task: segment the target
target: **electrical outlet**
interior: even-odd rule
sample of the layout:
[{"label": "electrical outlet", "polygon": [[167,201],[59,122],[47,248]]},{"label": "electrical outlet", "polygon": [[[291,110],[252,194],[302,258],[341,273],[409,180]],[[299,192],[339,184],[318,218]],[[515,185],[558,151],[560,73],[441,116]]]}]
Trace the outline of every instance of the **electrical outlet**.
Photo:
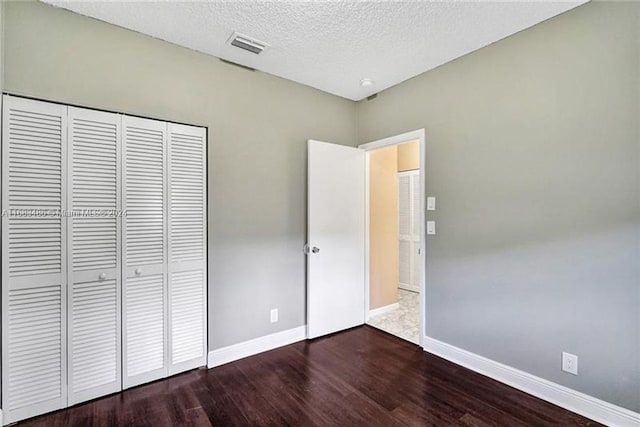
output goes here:
[{"label": "electrical outlet", "polygon": [[570,373],[574,375],[578,375],[578,356],[569,353],[563,352],[562,355],[562,371]]},{"label": "electrical outlet", "polygon": [[275,309],[271,309],[270,312],[270,319],[271,323],[275,323],[278,322],[278,310],[277,308]]}]

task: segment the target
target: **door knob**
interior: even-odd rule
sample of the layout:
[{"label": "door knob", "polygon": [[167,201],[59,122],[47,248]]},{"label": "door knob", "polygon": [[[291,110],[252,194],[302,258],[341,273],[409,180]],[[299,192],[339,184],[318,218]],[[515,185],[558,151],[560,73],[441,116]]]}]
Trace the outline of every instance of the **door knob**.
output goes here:
[{"label": "door knob", "polygon": [[320,252],[320,249],[319,248],[314,246],[311,251],[312,251],[312,253],[316,254]]},{"label": "door knob", "polygon": [[106,279],[106,275],[107,277],[106,273],[100,273],[98,277],[100,281],[101,280],[102,280]]},{"label": "door knob", "polygon": [[141,275],[142,271],[140,268],[136,268],[138,269],[135,269],[135,275]]}]

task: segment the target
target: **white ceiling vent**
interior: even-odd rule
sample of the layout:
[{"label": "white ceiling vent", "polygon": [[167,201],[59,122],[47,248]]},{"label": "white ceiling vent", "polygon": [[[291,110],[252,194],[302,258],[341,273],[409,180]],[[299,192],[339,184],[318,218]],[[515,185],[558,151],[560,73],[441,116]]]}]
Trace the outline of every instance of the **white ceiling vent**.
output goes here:
[{"label": "white ceiling vent", "polygon": [[252,53],[256,54],[260,54],[270,46],[266,43],[251,37],[235,32],[234,32],[227,42],[229,44],[238,48],[243,49]]}]

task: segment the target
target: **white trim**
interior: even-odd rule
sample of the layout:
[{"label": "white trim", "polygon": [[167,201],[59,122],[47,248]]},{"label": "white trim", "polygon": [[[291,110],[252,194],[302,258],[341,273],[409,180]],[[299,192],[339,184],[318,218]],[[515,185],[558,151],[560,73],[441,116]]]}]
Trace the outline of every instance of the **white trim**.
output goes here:
[{"label": "white trim", "polygon": [[407,284],[402,283],[398,283],[398,288],[404,290],[411,292],[420,293],[420,287],[418,286]]},{"label": "white trim", "polygon": [[427,237],[425,232],[426,216],[425,208],[426,192],[426,133],[424,128],[389,137],[379,140],[359,145],[358,147],[367,151],[366,155],[365,204],[365,224],[366,228],[365,239],[365,313],[369,313],[369,303],[370,285],[369,270],[370,266],[369,235],[370,214],[369,209],[369,178],[368,180],[370,155],[369,151],[380,148],[404,143],[419,140],[420,172],[420,192],[421,196],[420,201],[421,206],[420,213],[420,246],[421,250],[420,259],[422,267],[421,272],[419,294],[420,292],[419,305],[420,311],[419,326],[419,345],[424,348],[423,339],[425,335],[425,303],[426,269]]},{"label": "white trim", "polygon": [[368,311],[367,320],[372,317],[375,316],[381,315],[395,310],[399,308],[399,302],[397,302],[385,306],[379,307],[375,309],[372,309]]},{"label": "white trim", "polygon": [[418,169],[412,169],[410,170],[398,171],[397,174],[399,177],[406,176],[410,176],[408,177],[415,176],[419,176],[420,170]]},{"label": "white trim", "polygon": [[306,324],[295,328],[268,335],[222,348],[208,352],[208,368],[212,368],[244,358],[307,339],[306,338]]},{"label": "white trim", "polygon": [[429,337],[423,336],[424,350],[445,359],[544,400],[561,407],[606,425],[623,427],[640,426],[640,414],[604,401],[533,375],[445,343]]},{"label": "white trim", "polygon": [[[401,134],[385,138],[371,142],[359,145],[358,148],[368,151],[388,146],[401,144],[407,142],[415,140],[420,140],[422,143],[425,139],[425,129],[424,128],[412,131]],[[421,158],[425,157],[421,153]]]}]

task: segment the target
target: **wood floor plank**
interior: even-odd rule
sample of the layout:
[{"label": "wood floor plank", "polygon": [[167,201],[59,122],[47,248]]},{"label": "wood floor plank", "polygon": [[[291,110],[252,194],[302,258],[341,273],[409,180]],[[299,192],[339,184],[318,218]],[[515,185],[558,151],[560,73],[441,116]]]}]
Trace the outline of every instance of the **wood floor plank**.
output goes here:
[{"label": "wood floor plank", "polygon": [[326,337],[297,343],[208,370],[199,369],[19,423],[19,427],[105,427],[128,426],[142,427],[187,426],[198,427],[225,426],[365,426],[369,427],[418,426],[516,427],[521,426],[595,426],[599,424],[425,352],[415,345],[368,326],[362,326]]}]

